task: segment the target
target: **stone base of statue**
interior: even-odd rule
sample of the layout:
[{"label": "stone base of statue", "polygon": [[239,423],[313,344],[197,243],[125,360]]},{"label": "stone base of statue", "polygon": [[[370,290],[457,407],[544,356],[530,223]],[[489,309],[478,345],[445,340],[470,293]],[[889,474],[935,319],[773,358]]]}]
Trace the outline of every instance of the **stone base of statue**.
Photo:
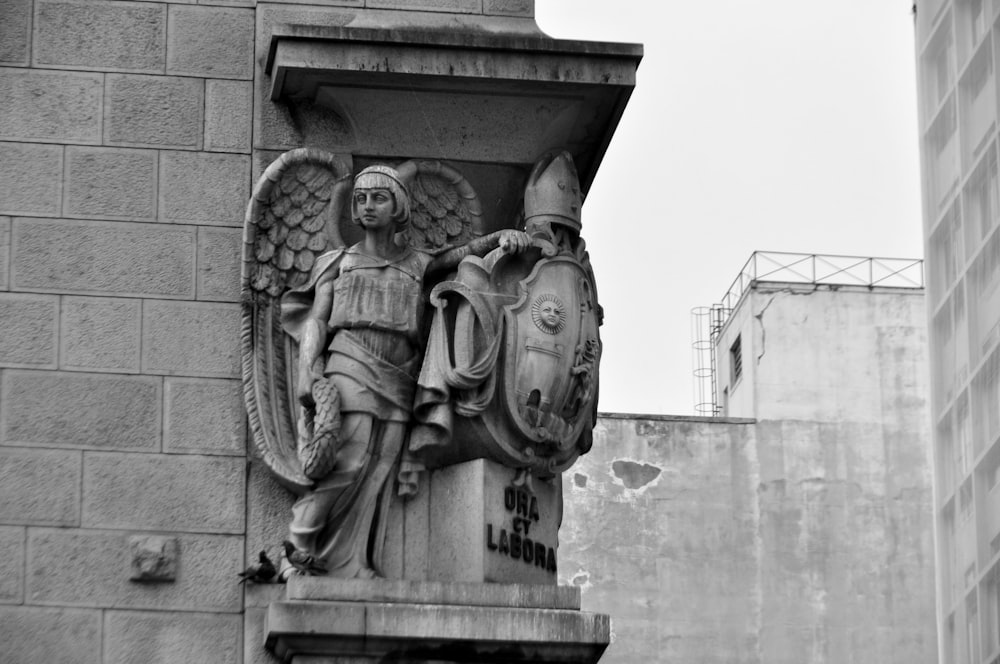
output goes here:
[{"label": "stone base of statue", "polygon": [[386,578],[451,582],[537,584],[556,585],[558,569],[558,531],[562,518],[561,479],[542,480],[486,459],[478,459],[431,471],[424,476],[417,496],[395,502],[389,512],[381,570]]},{"label": "stone base of statue", "polygon": [[579,588],[539,585],[451,583],[374,580],[342,580],[295,576],[287,585],[284,599],[268,605],[265,624],[266,647],[286,664],[356,664],[380,662],[431,663],[453,662],[474,663],[597,663],[610,639],[609,616],[581,612]]},{"label": "stone base of statue", "polygon": [[418,496],[396,502],[390,510],[382,567],[387,579],[361,580],[292,576],[280,597],[267,604],[264,632],[265,646],[283,662],[297,664],[356,664],[380,662],[431,663],[596,663],[610,641],[609,616],[580,611],[580,588],[557,585],[558,530],[561,519],[562,498],[559,478],[545,481],[481,458],[432,471],[424,477]]}]

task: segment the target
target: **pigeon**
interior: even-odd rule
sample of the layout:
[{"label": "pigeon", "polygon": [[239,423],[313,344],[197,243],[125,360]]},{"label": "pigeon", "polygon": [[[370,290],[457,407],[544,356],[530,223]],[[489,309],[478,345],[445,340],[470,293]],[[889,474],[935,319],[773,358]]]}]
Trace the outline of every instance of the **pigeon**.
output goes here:
[{"label": "pigeon", "polygon": [[241,578],[239,583],[243,583],[248,580],[257,583],[266,583],[270,581],[275,577],[277,570],[274,564],[268,557],[265,551],[261,550],[259,554],[259,560],[258,564],[250,565],[245,571],[238,573]]},{"label": "pigeon", "polygon": [[290,541],[284,540],[283,545],[286,558],[293,568],[300,573],[306,575],[314,575],[325,574],[327,571],[326,567],[312,555],[297,549]]}]

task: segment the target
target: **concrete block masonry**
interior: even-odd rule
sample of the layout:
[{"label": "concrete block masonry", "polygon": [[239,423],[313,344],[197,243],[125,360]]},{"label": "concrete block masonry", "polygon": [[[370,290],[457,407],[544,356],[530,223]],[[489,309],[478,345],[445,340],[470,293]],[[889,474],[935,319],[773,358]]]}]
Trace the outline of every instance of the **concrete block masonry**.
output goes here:
[{"label": "concrete block masonry", "polygon": [[482,12],[482,0],[366,0],[366,7],[374,9],[400,9],[439,12],[477,14]]},{"label": "concrete block masonry", "polygon": [[[106,662],[146,662],[158,664],[186,664],[190,662],[210,662],[214,664],[235,664],[239,662],[242,616],[210,613],[170,612],[107,611],[104,638],[104,654]],[[164,643],[171,644],[169,648],[163,648]]]},{"label": "concrete block masonry", "polygon": [[250,155],[201,153],[164,151],[160,155],[160,220],[184,223],[232,226],[237,227],[241,226],[246,203],[250,195]]},{"label": "concrete block masonry", "polygon": [[115,74],[109,74],[106,78],[104,144],[193,149],[201,149],[204,102],[204,82],[198,78]]},{"label": "concrete block masonry", "polygon": [[[0,445],[34,445],[76,448],[157,451],[160,447],[161,378],[156,377],[124,376],[43,371],[5,370],[0,377]],[[49,404],[60,404],[56,410]]]},{"label": "concrete block masonry", "polygon": [[64,296],[61,303],[60,326],[60,366],[64,369],[134,373],[139,371],[140,357],[141,301],[137,299]]},{"label": "concrete block masonry", "polygon": [[177,375],[234,378],[240,377],[239,347],[233,340],[238,338],[240,310],[238,304],[156,301],[146,301],[143,309],[142,366],[144,372]]},{"label": "concrete block masonry", "polygon": [[0,643],[4,643],[4,657],[10,662],[58,662],[62,664],[92,664],[101,660],[102,646],[102,612],[98,610],[27,607],[0,607]]},{"label": "concrete block masonry", "polygon": [[20,524],[59,526],[77,526],[80,521],[81,452],[77,451],[46,450],[0,447],[0,523],[13,525]]},{"label": "concrete block masonry", "polygon": [[241,459],[217,456],[208,457],[196,455],[157,455],[110,452],[93,452],[84,456],[82,526],[96,528],[176,530],[191,532],[237,534],[242,532],[244,524],[243,501],[245,490],[245,464]]},{"label": "concrete block masonry", "polygon": [[4,291],[8,289],[9,281],[10,252],[10,237],[11,221],[10,217],[0,216],[0,291]]},{"label": "concrete block masonry", "polygon": [[242,231],[238,229],[202,227],[198,229],[197,286],[197,299],[204,300],[238,302],[241,268],[242,244]]},{"label": "concrete block masonry", "polygon": [[7,166],[0,171],[0,212],[15,215],[20,214],[50,216],[58,216],[61,211],[61,195],[63,164],[63,146],[23,143],[0,143],[0,162]]},{"label": "concrete block masonry", "polygon": [[205,150],[211,151],[248,153],[251,149],[252,109],[253,90],[251,82],[223,80],[207,80],[205,93],[206,97],[206,111],[204,144]]},{"label": "concrete block masonry", "polygon": [[0,63],[24,65],[28,64],[30,43],[32,0],[0,0],[0,14],[5,18],[0,24]]},{"label": "concrete block masonry", "polygon": [[68,146],[66,152],[67,165],[64,208],[66,216],[93,217],[108,219],[123,219],[138,221],[156,219],[157,156],[155,151],[127,149]]},{"label": "concrete block masonry", "polygon": [[[82,294],[189,298],[194,296],[195,229],[117,222],[14,219],[12,231],[12,289],[47,291]],[[74,270],[54,270],[53,266],[74,265]]]},{"label": "concrete block masonry", "polygon": [[0,604],[19,604],[23,602],[26,531],[26,527],[12,526],[0,526]]},{"label": "concrete block masonry", "polygon": [[33,63],[38,66],[58,66],[69,69],[73,68],[112,71],[142,71],[154,73],[163,71],[165,59],[166,6],[159,3],[129,2],[40,0],[36,3],[35,22],[35,39]]},{"label": "concrete block masonry", "polygon": [[269,150],[274,151],[278,154],[285,150],[303,146],[303,138],[301,132],[292,124],[290,115],[285,105],[281,103],[267,103],[269,96],[267,90],[270,86],[270,78],[261,72],[258,64],[257,81],[254,87],[254,97],[253,110],[254,114],[253,137],[253,149],[258,150]]},{"label": "concrete block masonry", "polygon": [[143,584],[130,581],[131,554],[129,544],[131,531],[30,528],[28,535],[29,556],[27,566],[26,601],[31,604],[88,607],[207,611],[237,613],[241,610],[241,589],[234,581],[234,570],[240,569],[243,558],[243,539],[238,536],[177,534],[180,559],[176,582],[163,584]]},{"label": "concrete block masonry", "polygon": [[0,140],[29,140],[53,143],[99,143],[101,136],[101,108],[103,93],[103,75],[94,73],[45,71],[10,68],[0,68]]},{"label": "concrete block masonry", "polygon": [[165,383],[165,403],[164,450],[169,452],[234,455],[243,456],[246,448],[246,431],[242,384],[234,380],[177,378],[166,378]]},{"label": "concrete block masonry", "polygon": [[253,72],[253,49],[254,13],[253,9],[170,5],[168,12],[167,73],[217,78],[251,79]]},{"label": "concrete block masonry", "polygon": [[0,366],[17,367],[56,368],[56,356],[58,317],[58,298],[54,296],[39,295],[9,294],[0,294]]}]

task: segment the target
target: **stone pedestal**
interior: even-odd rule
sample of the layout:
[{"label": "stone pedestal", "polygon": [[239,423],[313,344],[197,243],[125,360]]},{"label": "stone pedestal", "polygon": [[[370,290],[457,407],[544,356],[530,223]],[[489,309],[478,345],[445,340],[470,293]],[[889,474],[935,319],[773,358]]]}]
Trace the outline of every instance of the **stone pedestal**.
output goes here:
[{"label": "stone pedestal", "polygon": [[561,483],[558,479],[546,481],[535,478],[518,485],[518,472],[490,460],[478,459],[429,472],[423,480],[417,497],[406,500],[397,500],[390,514],[382,572],[387,578],[426,581],[481,583],[556,584],[558,568],[558,531],[562,518],[562,500]]},{"label": "stone pedestal", "polygon": [[[456,423],[450,447],[436,455],[429,444],[421,459],[430,471],[416,496],[384,505],[385,540],[372,541],[373,564],[386,579],[375,581],[293,578],[283,599],[270,602],[266,611],[265,643],[285,663],[421,662],[596,662],[610,641],[609,617],[580,612],[579,589],[557,587],[558,530],[562,515],[561,483],[527,478],[518,467],[550,476],[572,461],[554,451],[575,451],[580,432],[561,440],[558,418],[541,419],[544,404],[558,412],[587,413],[594,395],[599,347],[596,289],[576,224],[553,236],[547,206],[532,217],[535,243],[547,242],[548,258],[566,261],[563,277],[526,282],[539,258],[492,274],[498,292],[467,291],[479,301],[486,295],[512,297],[517,283],[537,301],[561,292],[581,321],[556,342],[557,330],[529,321],[545,344],[513,335],[505,341],[512,348],[530,348],[558,360],[531,363],[530,375],[549,373],[574,384],[579,403],[554,400],[555,382],[540,379],[524,388],[502,377],[519,373],[524,365],[512,349],[498,386],[494,415],[530,405],[534,410],[530,421],[483,417],[483,430]],[[528,21],[442,21],[428,24],[413,11],[411,24],[385,24],[386,12],[362,12],[342,25],[317,25],[315,15],[275,12],[262,22],[271,33],[257,42],[267,50],[253,84],[260,103],[254,147],[283,147],[287,139],[267,135],[280,112],[295,129],[293,142],[327,150],[338,174],[411,159],[460,174],[476,201],[491,201],[476,213],[476,233],[484,235],[525,222],[525,182],[541,156],[567,151],[571,167],[557,186],[574,194],[567,218],[578,220],[579,194],[587,192],[632,90],[642,50],[638,45],[553,40]],[[339,213],[324,222],[338,229],[347,246],[360,240],[360,229]],[[462,327],[475,340],[472,318],[462,314]],[[531,454],[516,455],[496,440],[511,444],[519,454],[528,443]],[[512,395],[524,390],[524,405]],[[492,303],[482,311],[501,313]]]},{"label": "stone pedestal", "polygon": [[610,641],[610,621],[607,615],[581,612],[579,588],[540,585],[449,583],[372,580],[343,580],[297,577],[289,581],[284,598],[268,605],[265,627],[266,647],[283,662],[293,664],[356,664],[380,662],[432,663],[445,662],[480,663],[596,663]]}]

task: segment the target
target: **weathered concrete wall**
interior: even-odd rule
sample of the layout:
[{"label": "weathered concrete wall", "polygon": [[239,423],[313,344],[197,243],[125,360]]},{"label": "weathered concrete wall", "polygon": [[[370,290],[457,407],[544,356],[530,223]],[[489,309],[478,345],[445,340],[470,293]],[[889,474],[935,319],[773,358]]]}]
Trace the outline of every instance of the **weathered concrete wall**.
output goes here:
[{"label": "weathered concrete wall", "polygon": [[[611,416],[601,419],[592,452],[580,460],[563,480],[567,505],[562,554],[564,582],[583,584],[585,608],[611,613],[616,637],[606,661],[821,663],[935,662],[936,656],[927,348],[923,291],[907,289],[830,288],[758,282],[735,309],[718,342],[720,387],[730,386],[729,414],[757,418],[748,420]],[[738,334],[742,340],[743,377],[731,383],[729,350]]]},{"label": "weathered concrete wall", "polygon": [[604,416],[596,429],[595,446],[564,476],[565,515],[560,548],[560,582],[583,586],[584,609],[612,614],[613,643],[602,661],[610,664],[639,662],[874,664],[936,662],[931,496],[925,433],[903,439],[875,424],[620,416]]},{"label": "weathered concrete wall", "polygon": [[585,610],[605,612],[612,616],[613,642],[601,662],[753,662],[757,651],[759,602],[758,518],[755,496],[758,482],[751,421],[731,421],[634,419],[603,416],[595,432],[594,448],[564,476],[565,517],[560,535],[560,582],[581,585]]},{"label": "weathered concrete wall", "polygon": [[[896,412],[912,422],[910,415],[924,408],[928,390],[927,333],[924,292],[920,289],[819,285],[758,282],[739,303],[723,330],[718,343],[719,389],[729,388],[729,416],[765,419],[798,419],[838,422],[881,422]],[[737,336],[741,338],[743,379],[733,384],[729,350]],[[918,423],[921,429],[929,425],[929,413]]]}]

